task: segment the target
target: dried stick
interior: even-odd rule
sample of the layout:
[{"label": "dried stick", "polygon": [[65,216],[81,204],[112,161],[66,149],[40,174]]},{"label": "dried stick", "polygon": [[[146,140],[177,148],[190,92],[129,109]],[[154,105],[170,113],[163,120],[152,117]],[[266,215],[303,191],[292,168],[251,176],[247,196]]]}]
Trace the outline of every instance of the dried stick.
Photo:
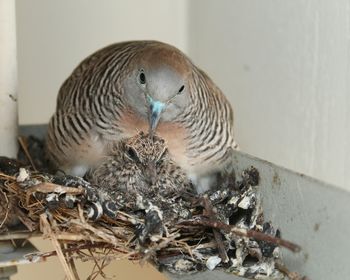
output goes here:
[{"label": "dried stick", "polygon": [[10,203],[8,198],[6,194],[7,193],[4,193],[0,188],[0,191],[3,197],[5,198],[6,210],[4,217],[0,224],[0,228],[2,228],[2,227],[5,223],[7,220],[9,214],[10,208],[9,210],[9,205]]},{"label": "dried stick", "polygon": [[23,212],[19,207],[15,206],[14,209],[14,211],[20,221],[27,227],[29,231],[35,231],[37,228],[37,223],[34,222],[24,213]]},{"label": "dried stick", "polygon": [[64,193],[76,195],[84,194],[86,190],[81,187],[69,187],[56,184],[47,182],[45,182],[36,185],[32,187],[30,187],[26,193],[26,204],[29,205],[30,198],[32,194],[36,192],[45,193],[57,193],[64,194]]},{"label": "dried stick", "polygon": [[96,231],[94,227],[91,225],[90,224],[81,222],[77,220],[72,220],[70,221],[72,225],[74,224],[91,232],[94,232],[98,237],[102,239],[106,242],[113,244],[115,246],[119,245],[118,244],[118,241],[116,237],[112,235],[102,231]]},{"label": "dried stick", "polygon": [[16,180],[16,177],[5,174],[1,172],[0,173],[0,178],[14,181]]},{"label": "dried stick", "polygon": [[45,214],[41,214],[40,217],[40,221],[42,229],[42,231],[46,233],[49,236],[53,246],[57,254],[57,256],[65,272],[66,276],[69,280],[77,280],[74,275],[74,274],[71,269],[67,262],[67,261],[64,255],[61,247],[53,231],[52,230],[48,220],[47,219],[47,215]]},{"label": "dried stick", "polygon": [[[65,252],[63,253],[67,256],[68,260],[68,263],[70,267],[72,272],[73,272],[74,276],[77,279],[75,280],[80,280],[80,278],[78,274],[74,259],[70,257],[72,256],[71,255],[70,252]],[[65,249],[71,248],[70,247],[71,245],[70,244],[66,244],[66,248]]]},{"label": "dried stick", "polygon": [[19,143],[25,154],[30,163],[34,170],[34,171],[38,171],[37,170],[30,154],[28,150],[26,140],[25,141],[24,137],[18,137],[18,139]]},{"label": "dried stick", "polygon": [[265,241],[271,243],[284,247],[294,252],[300,252],[301,247],[293,243],[286,240],[269,235],[261,232],[239,228],[235,226],[226,224],[218,221],[209,220],[209,219],[201,217],[197,217],[199,218],[191,220],[181,222],[180,224],[186,225],[199,226],[204,226],[212,228],[220,229],[228,233],[232,233],[244,237],[253,238],[257,240]]},{"label": "dried stick", "polygon": [[42,234],[38,232],[5,232],[7,233],[0,234],[0,241],[12,240],[23,239],[28,239],[32,237],[34,237],[41,236]]},{"label": "dried stick", "polygon": [[[67,253],[71,254],[77,252],[81,250],[89,249],[93,249],[95,248],[100,249],[102,248],[111,249],[118,252],[122,254],[127,254],[128,252],[118,249],[111,245],[102,243],[97,243],[93,244],[89,243],[91,244],[86,244],[73,247],[72,245],[70,248],[62,249],[62,252],[66,254]],[[49,257],[56,256],[57,256],[57,252],[55,251],[48,251],[50,252],[39,253],[41,252],[35,253],[31,253],[25,256],[28,260],[35,260],[39,258],[39,259],[44,260]]]},{"label": "dried stick", "polygon": [[[219,230],[215,228],[213,228],[214,237],[216,241],[218,249],[219,255],[223,263],[227,263],[229,260],[222,238],[221,234]],[[204,215],[208,217],[211,220],[216,221],[216,215],[213,209],[213,207],[211,203],[208,198],[209,197],[202,197],[201,201],[203,206],[205,210]]]},{"label": "dried stick", "polygon": [[[111,260],[106,257],[111,253],[112,249],[105,249],[103,255],[104,253],[104,257],[102,259],[100,267],[101,267],[101,276],[105,278],[106,278],[106,274],[102,271],[105,267],[106,268],[110,261]],[[95,256],[94,258],[96,260],[97,260]]]},{"label": "dried stick", "polygon": [[[103,277],[103,271],[102,267],[98,264],[98,261],[94,256],[91,250],[92,249],[88,249],[88,251],[90,255],[91,256],[94,263],[94,265],[92,269],[92,271],[90,275],[87,279],[88,280],[95,280],[98,275],[102,275]],[[96,270],[97,267],[97,272]]]}]

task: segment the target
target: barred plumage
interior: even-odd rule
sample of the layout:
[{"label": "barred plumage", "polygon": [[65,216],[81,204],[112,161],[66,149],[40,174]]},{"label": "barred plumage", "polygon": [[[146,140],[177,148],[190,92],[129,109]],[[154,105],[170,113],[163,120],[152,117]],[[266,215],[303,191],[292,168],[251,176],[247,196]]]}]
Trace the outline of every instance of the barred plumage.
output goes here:
[{"label": "barred plumage", "polygon": [[115,44],[102,49],[83,60],[63,84],[58,94],[56,111],[50,121],[47,145],[50,158],[56,166],[70,173],[81,173],[108,153],[107,146],[111,143],[135,135],[139,130],[147,131],[150,123],[157,127],[157,133],[167,141],[170,153],[175,162],[191,174],[199,175],[219,170],[227,160],[230,149],[236,148],[233,133],[233,114],[231,106],[220,90],[204,72],[198,68],[179,50],[169,45],[154,41],[132,41]]},{"label": "barred plumage", "polygon": [[172,197],[181,191],[191,191],[192,187],[184,171],[173,162],[169,155],[165,141],[157,136],[151,137],[141,131],[135,136],[120,141],[114,144],[110,149],[109,156],[105,157],[93,168],[87,173],[87,179],[93,184],[107,191],[112,197],[124,192],[128,192],[136,201],[135,192],[146,194],[151,196],[155,193],[164,197]]}]

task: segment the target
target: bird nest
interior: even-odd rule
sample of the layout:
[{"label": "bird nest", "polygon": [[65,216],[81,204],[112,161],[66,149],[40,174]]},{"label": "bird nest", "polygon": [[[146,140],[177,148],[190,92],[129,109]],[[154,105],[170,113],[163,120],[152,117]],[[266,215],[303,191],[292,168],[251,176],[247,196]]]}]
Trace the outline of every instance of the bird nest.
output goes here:
[{"label": "bird nest", "polygon": [[[301,250],[298,246],[280,238],[280,231],[264,220],[261,198],[259,194],[259,173],[253,166],[244,172],[237,181],[233,174],[228,174],[222,186],[199,195],[186,189],[175,196],[159,196],[148,193],[121,193],[111,197],[109,193],[81,178],[63,175],[57,175],[36,171],[31,167],[16,160],[1,158],[0,163],[0,227],[1,239],[16,239],[36,234],[50,239],[55,251],[34,253],[25,256],[27,260],[35,262],[51,256],[58,256],[68,279],[79,279],[79,274],[74,265],[76,259],[95,262],[96,270],[92,272],[91,279],[98,274],[104,275],[103,268],[114,260],[125,259],[150,262],[161,270],[177,274],[189,274],[207,270],[222,269],[230,273],[252,279],[307,279],[289,271],[280,260],[280,246],[285,247],[295,252]],[[25,231],[13,231],[11,227],[19,222],[25,226]],[[26,146],[22,143],[22,149],[33,164],[35,161],[31,157]]]}]

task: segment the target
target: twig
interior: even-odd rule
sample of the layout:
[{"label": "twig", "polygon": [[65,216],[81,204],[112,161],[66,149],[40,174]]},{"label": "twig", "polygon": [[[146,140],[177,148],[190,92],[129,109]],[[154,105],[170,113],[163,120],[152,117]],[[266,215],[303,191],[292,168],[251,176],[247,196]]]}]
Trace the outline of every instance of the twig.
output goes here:
[{"label": "twig", "polygon": [[64,194],[64,193],[76,195],[84,194],[85,192],[84,188],[78,187],[69,187],[56,184],[47,182],[43,182],[45,183],[41,183],[29,188],[26,193],[26,203],[28,206],[30,199],[31,195],[36,192],[45,193],[55,193]]},{"label": "twig", "polygon": [[110,260],[107,259],[107,257],[110,253],[112,250],[113,249],[105,249],[104,252],[105,257],[103,258],[101,266],[104,268],[109,264]]},{"label": "twig", "polygon": [[47,233],[51,240],[53,246],[57,254],[57,256],[65,272],[66,276],[69,280],[76,280],[75,276],[67,262],[67,261],[63,253],[61,246],[52,230],[48,220],[46,214],[41,214],[40,217],[40,221],[43,228],[43,231]]},{"label": "twig", "polygon": [[59,240],[70,241],[83,241],[98,242],[102,242],[105,241],[101,238],[95,238],[94,236],[90,236],[85,234],[81,234],[69,233],[62,232],[56,234],[56,238]]},{"label": "twig", "polygon": [[5,174],[1,172],[0,173],[0,178],[10,180],[16,180],[16,177]]},{"label": "twig", "polygon": [[10,208],[9,210],[10,203],[8,198],[6,194],[7,193],[5,193],[0,189],[1,194],[4,196],[6,205],[6,211],[3,219],[0,224],[0,228],[2,228],[2,227],[5,223],[7,220],[9,214]]},{"label": "twig", "polygon": [[24,152],[31,165],[36,172],[37,170],[30,154],[28,150],[26,141],[23,137],[19,136],[21,137],[18,137],[18,142],[19,140],[20,145]]},{"label": "twig", "polygon": [[[96,244],[88,243],[90,244],[86,244],[68,248],[62,250],[63,253],[68,253],[70,254],[75,253],[81,250],[91,249],[96,248],[100,249],[103,248],[108,248],[121,253],[122,254],[126,254],[127,252],[121,250],[112,246],[113,245],[108,245],[104,243],[94,243]],[[33,260],[38,258],[44,260],[49,257],[56,256],[57,256],[57,252],[55,251],[50,251],[48,252],[40,253],[40,252],[28,254],[24,256],[29,260],[33,259]]]},{"label": "twig", "polygon": [[42,234],[38,232],[8,232],[10,233],[0,234],[0,241],[11,240],[24,239],[28,239],[32,237],[34,237],[41,236]]},{"label": "twig", "polygon": [[166,238],[163,238],[163,240],[155,246],[153,248],[149,248],[147,252],[144,256],[141,262],[141,264],[147,261],[152,255],[153,254],[161,249],[165,248],[166,246],[180,236],[179,234],[175,234],[172,236],[170,236]]},{"label": "twig", "polygon": [[[101,275],[103,278],[105,275],[103,271],[103,267],[99,265],[98,261],[94,256],[91,250],[92,249],[88,249],[88,251],[90,254],[94,262],[94,266],[90,276],[89,275],[88,280],[92,280],[97,279],[95,278],[99,275]],[[97,271],[94,270],[97,268]]]},{"label": "twig", "polygon": [[19,207],[15,206],[14,207],[14,212],[17,216],[20,221],[27,227],[29,231],[35,231],[37,228],[37,223],[33,222]]},{"label": "twig", "polygon": [[[217,247],[218,249],[219,255],[223,263],[227,263],[229,260],[229,258],[226,252],[226,251],[222,238],[221,234],[219,230],[215,228],[213,228],[214,237],[217,243]],[[216,215],[213,210],[213,207],[207,197],[202,197],[201,201],[205,211],[204,215],[208,217],[210,220],[217,221],[216,216]]]},{"label": "twig", "polygon": [[[102,255],[105,255],[101,258],[97,258],[89,249],[92,259],[95,263],[93,270],[91,274],[88,278],[88,280],[92,280],[96,279],[96,277],[100,275],[104,278],[106,278],[106,274],[103,271],[103,269],[107,266],[111,259],[107,257],[112,250],[113,249],[109,249],[106,252],[107,248]],[[96,266],[99,270],[98,271],[94,271],[94,270]],[[100,265],[96,262],[101,261],[101,263]]]},{"label": "twig", "polygon": [[232,225],[228,225],[224,223],[218,221],[214,221],[204,218],[199,217],[196,219],[189,220],[178,223],[180,224],[198,226],[204,226],[213,228],[220,229],[228,233],[232,233],[241,236],[251,238],[258,240],[264,241],[278,245],[286,248],[294,252],[300,252],[301,247],[293,243],[286,240],[269,235],[258,231],[242,229]]},{"label": "twig", "polygon": [[79,274],[78,274],[74,259],[73,258],[69,258],[69,264],[72,271],[74,275],[74,277],[78,280],[80,280]]},{"label": "twig", "polygon": [[109,243],[111,243],[116,246],[118,245],[118,242],[115,236],[99,230],[97,230],[92,226],[90,224],[81,222],[78,220],[70,220],[71,224],[75,224],[82,228],[83,228],[91,232],[93,232],[99,237],[105,241]]},{"label": "twig", "polygon": [[[72,272],[73,272],[74,276],[77,279],[75,280],[80,280],[80,278],[78,274],[74,259],[72,257],[71,259],[71,255],[70,252],[64,252],[68,259],[68,263],[70,267]],[[66,244],[66,249],[70,248],[71,245],[70,244]]]},{"label": "twig", "polygon": [[52,244],[57,253],[57,256],[64,270],[66,275],[69,280],[76,280],[75,276],[64,255],[62,251],[61,245],[60,245],[58,241],[55,237],[54,233],[52,233],[50,237]]}]

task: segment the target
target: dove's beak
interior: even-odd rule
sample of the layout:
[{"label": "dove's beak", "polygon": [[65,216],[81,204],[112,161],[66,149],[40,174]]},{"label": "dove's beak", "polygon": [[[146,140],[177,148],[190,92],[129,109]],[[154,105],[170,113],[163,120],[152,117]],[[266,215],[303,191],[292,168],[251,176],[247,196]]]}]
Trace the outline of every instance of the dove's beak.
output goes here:
[{"label": "dove's beak", "polygon": [[153,132],[156,130],[158,124],[161,117],[161,114],[164,110],[166,106],[166,104],[162,102],[155,100],[153,100],[150,96],[148,99],[150,107],[150,131]]}]

